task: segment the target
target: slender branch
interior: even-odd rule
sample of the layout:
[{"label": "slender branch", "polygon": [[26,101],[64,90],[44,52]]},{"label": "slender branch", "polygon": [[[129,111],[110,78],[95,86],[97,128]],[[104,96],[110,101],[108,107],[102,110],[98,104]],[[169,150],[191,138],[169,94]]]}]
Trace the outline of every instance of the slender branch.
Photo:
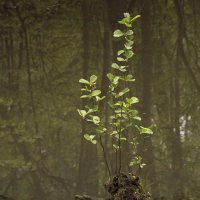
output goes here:
[{"label": "slender branch", "polygon": [[109,175],[110,179],[111,177],[111,171],[109,166],[107,157],[103,143],[102,138],[103,137],[99,136],[100,145],[103,151],[103,153],[105,164],[107,168]]},{"label": "slender branch", "polygon": [[[117,174],[118,168],[118,150],[119,149],[115,148],[115,152],[116,150],[115,155],[115,174]],[[115,127],[116,132],[118,132],[117,127]],[[115,120],[116,118],[116,112],[115,114]]]},{"label": "slender branch", "polygon": [[121,164],[122,166],[121,159],[121,132],[122,120],[121,122],[122,114],[122,108],[121,106],[120,119],[120,123],[119,136],[118,140],[119,150],[119,167],[118,172],[120,176],[121,168]]}]

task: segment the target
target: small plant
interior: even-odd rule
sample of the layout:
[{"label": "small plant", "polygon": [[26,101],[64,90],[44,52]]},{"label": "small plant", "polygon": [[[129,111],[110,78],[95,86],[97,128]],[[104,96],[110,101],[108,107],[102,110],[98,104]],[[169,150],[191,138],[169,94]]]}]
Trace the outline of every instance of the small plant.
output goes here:
[{"label": "small plant", "polygon": [[[136,152],[137,142],[137,138],[136,134],[133,134],[131,141],[127,141],[127,133],[130,127],[135,127],[139,134],[152,134],[152,130],[148,128],[143,127],[139,125],[141,119],[138,114],[138,112],[135,108],[135,104],[139,102],[138,98],[134,96],[130,97],[130,89],[124,86],[129,82],[134,82],[135,80],[132,74],[128,74],[128,67],[129,61],[134,55],[132,48],[134,43],[134,33],[132,29],[132,25],[135,20],[141,16],[138,15],[132,19],[129,13],[124,13],[124,17],[119,23],[124,26],[124,30],[118,29],[114,31],[113,36],[119,39],[124,40],[124,45],[122,49],[118,50],[117,55],[117,62],[112,63],[112,67],[115,73],[108,73],[107,77],[109,80],[109,88],[107,96],[101,96],[101,92],[97,86],[97,75],[91,75],[89,80],[81,79],[78,81],[83,85],[81,90],[83,94],[80,98],[84,98],[88,99],[89,104],[85,105],[83,109],[78,109],[79,114],[82,118],[88,122],[92,123],[95,128],[95,134],[85,133],[84,138],[94,144],[97,144],[98,141],[101,146],[103,151],[105,163],[107,167],[110,176],[111,176],[111,172],[109,164],[102,140],[102,139],[106,134],[112,138],[113,144],[112,144],[115,154],[115,174],[120,174],[122,166],[122,142],[130,142],[132,146],[134,151]],[[109,122],[110,126],[108,131],[105,127],[100,113],[100,101],[106,100],[111,110],[109,118]],[[139,165],[141,168],[146,164],[142,163],[142,158],[135,153],[134,155],[134,159],[130,162],[130,166]]]}]

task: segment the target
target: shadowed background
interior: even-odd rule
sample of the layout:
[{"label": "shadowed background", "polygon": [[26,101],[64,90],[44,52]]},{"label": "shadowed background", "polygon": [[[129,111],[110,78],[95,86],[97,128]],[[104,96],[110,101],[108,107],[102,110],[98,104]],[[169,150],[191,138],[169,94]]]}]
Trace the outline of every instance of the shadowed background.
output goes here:
[{"label": "shadowed background", "polygon": [[[141,172],[142,181],[147,190],[151,192],[153,197],[177,200],[188,199],[198,200],[200,196],[200,137],[199,133],[200,127],[199,105],[200,95],[200,69],[199,56],[200,34],[199,17],[200,1],[196,0],[74,0],[27,0],[0,0],[0,193],[21,200],[55,200],[73,199],[74,195],[86,193],[95,196],[103,197],[105,193],[103,186],[108,177],[103,161],[102,154],[98,147],[87,142],[83,138],[86,128],[78,115],[77,110],[83,104],[79,97],[81,93],[78,81],[81,77],[87,78],[92,74],[97,74],[99,78],[99,84],[104,95],[107,91],[108,83],[106,75],[121,44],[112,38],[112,33],[120,25],[116,22],[123,17],[123,13],[129,11],[132,16],[140,14],[141,18],[136,21],[134,28],[135,35],[134,58],[130,66],[130,72],[134,74],[136,82],[130,86],[131,92],[141,100],[139,108],[145,126],[156,124],[153,137],[142,138],[139,150],[142,155],[147,166]],[[123,148],[126,153],[123,159],[124,167],[128,165],[129,159],[133,153],[131,147],[127,146]],[[106,103],[103,107],[105,125],[108,126],[107,111]],[[110,148],[110,140],[105,140],[106,149]],[[133,170],[125,167],[124,171]]]}]

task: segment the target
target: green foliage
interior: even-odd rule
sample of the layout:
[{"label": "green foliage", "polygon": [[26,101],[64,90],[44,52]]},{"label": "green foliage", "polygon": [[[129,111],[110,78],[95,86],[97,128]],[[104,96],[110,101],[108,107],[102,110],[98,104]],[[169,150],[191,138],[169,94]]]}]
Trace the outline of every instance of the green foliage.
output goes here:
[{"label": "green foliage", "polygon": [[[97,144],[97,136],[103,136],[106,134],[112,138],[113,143],[112,145],[117,155],[119,151],[119,167],[118,171],[120,174],[121,158],[121,149],[122,147],[121,142],[130,142],[133,146],[135,152],[136,150],[136,142],[138,145],[137,140],[127,141],[127,133],[131,127],[135,126],[140,134],[153,134],[152,130],[138,125],[138,122],[142,119],[138,116],[138,112],[135,108],[135,104],[139,102],[139,99],[136,97],[129,97],[130,88],[124,87],[126,82],[131,82],[135,81],[132,74],[128,74],[128,61],[132,58],[134,54],[132,50],[134,42],[134,33],[132,29],[131,29],[133,21],[140,17],[139,15],[133,18],[128,13],[124,13],[124,17],[119,23],[125,26],[125,29],[123,30],[118,29],[113,32],[113,37],[123,39],[124,41],[124,48],[117,52],[117,62],[114,62],[111,66],[115,71],[115,73],[108,73],[107,77],[109,81],[109,89],[106,100],[112,111],[110,117],[110,127],[113,127],[107,131],[101,119],[99,107],[99,102],[106,98],[100,96],[101,92],[97,87],[97,76],[94,75],[90,76],[89,80],[81,79],[79,81],[82,85],[82,90],[83,94],[80,98],[87,98],[91,104],[85,106],[84,110],[78,110],[80,116],[87,121],[92,123],[95,127],[96,135],[92,134],[85,134],[84,138],[89,141],[93,144]],[[135,155],[134,161],[130,162],[130,166],[137,165],[143,168],[142,158]]]},{"label": "green foliage", "polygon": [[84,134],[84,138],[94,144],[98,143],[97,142],[94,138],[95,138],[95,135]]},{"label": "green foliage", "polygon": [[136,156],[133,161],[130,162],[130,166],[132,167],[133,166],[140,166],[138,167],[143,168],[146,164],[142,162],[142,157],[140,156]]}]

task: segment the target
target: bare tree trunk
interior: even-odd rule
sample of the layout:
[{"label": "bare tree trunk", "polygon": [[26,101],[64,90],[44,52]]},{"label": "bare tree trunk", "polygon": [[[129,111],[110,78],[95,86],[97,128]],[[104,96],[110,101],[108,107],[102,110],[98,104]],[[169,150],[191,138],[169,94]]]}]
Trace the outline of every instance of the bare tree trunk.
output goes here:
[{"label": "bare tree trunk", "polygon": [[[96,145],[94,145],[90,143],[84,139],[84,134],[90,132],[89,127],[88,128],[83,120],[82,119],[81,132],[81,142],[80,151],[79,168],[77,180],[77,186],[76,191],[79,193],[84,193],[84,192],[88,194],[95,195],[98,193],[98,176],[97,149]],[[90,1],[86,0],[82,1],[83,24],[83,30],[82,28],[83,34],[82,38],[83,42],[83,78],[87,78],[89,65],[90,53],[89,48],[90,50],[90,40],[89,29],[90,15],[89,17],[90,9],[89,11],[90,5]],[[84,99],[82,102],[82,106],[83,108],[86,103]]]},{"label": "bare tree trunk", "polygon": [[[15,6],[16,14],[19,20],[21,26],[21,30],[22,36],[21,34],[21,39],[24,39],[25,57],[25,61],[27,69],[28,81],[28,91],[30,95],[31,105],[31,107],[33,115],[33,120],[36,136],[38,133],[38,124],[37,120],[35,104],[33,94],[32,80],[31,73],[30,53],[29,47],[29,43],[27,27],[25,21],[25,20],[21,15],[19,8],[15,1],[16,0],[12,0],[13,5]],[[40,181],[40,179],[36,172],[30,172],[30,175],[33,182],[34,188],[34,194],[36,198],[36,199],[45,198],[45,194],[42,188]],[[31,156],[25,143],[23,144],[22,142],[22,144],[18,146],[18,147],[24,158],[27,162],[31,160],[33,161]],[[39,150],[40,148],[40,143],[38,143],[39,147]],[[20,60],[19,65],[21,62]],[[39,151],[40,154],[40,150]]]},{"label": "bare tree trunk", "polygon": [[19,90],[20,76],[20,70],[22,66],[23,60],[23,37],[22,32],[23,31],[19,30],[19,48],[18,53],[19,51],[18,58],[18,64],[16,68],[17,72],[16,73],[16,88],[17,92]]},{"label": "bare tree trunk", "polygon": [[28,81],[28,89],[30,96],[31,101],[31,105],[33,116],[33,118],[35,129],[36,134],[38,134],[38,124],[37,120],[36,111],[34,100],[33,93],[32,80],[31,71],[30,54],[29,42],[27,26],[25,22],[25,20],[21,15],[19,8],[14,0],[12,0],[12,2],[16,9],[16,13],[20,23],[24,38],[24,45],[26,54],[25,55],[27,69]]},{"label": "bare tree trunk", "polygon": [[7,70],[8,84],[10,88],[11,86],[11,64],[10,55],[9,40],[9,33],[8,35],[9,31],[9,30],[6,31],[5,42],[6,56],[6,64]]},{"label": "bare tree trunk", "polygon": [[4,44],[3,37],[3,33],[0,33],[0,67],[1,73],[3,73],[5,64],[4,63]]},{"label": "bare tree trunk", "polygon": [[180,76],[180,68],[182,64],[181,59],[181,52],[183,36],[184,32],[183,19],[183,1],[181,0],[174,0],[174,3],[178,18],[178,30],[177,45],[176,50],[175,71],[175,78],[174,83],[175,89],[174,98],[175,102],[174,119],[174,125],[175,129],[174,134],[172,151],[172,163],[173,175],[172,173],[174,186],[173,197],[174,200],[180,200],[184,199],[183,175],[183,169],[182,156],[183,158],[182,152],[182,148],[180,130],[180,80],[179,82]]},{"label": "bare tree trunk", "polygon": [[103,48],[103,70],[102,75],[101,90],[103,95],[107,95],[106,94],[108,90],[108,80],[106,76],[108,72],[109,68],[111,64],[111,40],[110,42],[111,37],[111,33],[109,21],[108,14],[108,6],[106,0],[104,3],[104,31]]},{"label": "bare tree trunk", "polygon": [[[151,14],[152,8],[152,1],[147,1],[143,0],[142,2],[141,0],[141,18],[142,41],[141,64],[142,72],[143,76],[143,80],[142,85],[143,83],[142,96],[142,122],[143,126],[147,127],[151,125],[151,115],[152,93],[152,77],[153,57],[152,50],[153,46],[152,39],[152,18]],[[142,150],[142,154],[144,158],[144,162],[147,164],[146,169],[144,169],[145,176],[148,180],[150,182],[151,188],[152,197],[154,198],[158,198],[159,196],[159,191],[158,187],[157,176],[155,166],[154,152],[153,148],[152,139],[151,137],[145,136],[144,140],[144,144],[141,150]]]},{"label": "bare tree trunk", "polygon": [[[101,87],[102,95],[107,97],[108,87],[109,82],[108,84],[107,74],[109,70],[109,68],[111,64],[111,33],[109,21],[108,17],[109,13],[108,12],[108,8],[107,1],[104,1],[104,30],[103,49],[103,67],[101,83]],[[105,116],[105,127],[108,131],[109,127],[108,119],[109,113],[109,107],[107,103],[105,105],[105,101],[102,101],[101,105],[103,112],[103,116]],[[104,159],[108,160],[109,156],[110,157],[109,153],[108,148],[109,139],[107,133],[104,142],[105,140],[105,152]],[[113,168],[111,163],[108,163],[108,164],[107,168],[105,172],[105,176],[106,177],[108,171],[110,176],[112,172],[113,174]]]}]

